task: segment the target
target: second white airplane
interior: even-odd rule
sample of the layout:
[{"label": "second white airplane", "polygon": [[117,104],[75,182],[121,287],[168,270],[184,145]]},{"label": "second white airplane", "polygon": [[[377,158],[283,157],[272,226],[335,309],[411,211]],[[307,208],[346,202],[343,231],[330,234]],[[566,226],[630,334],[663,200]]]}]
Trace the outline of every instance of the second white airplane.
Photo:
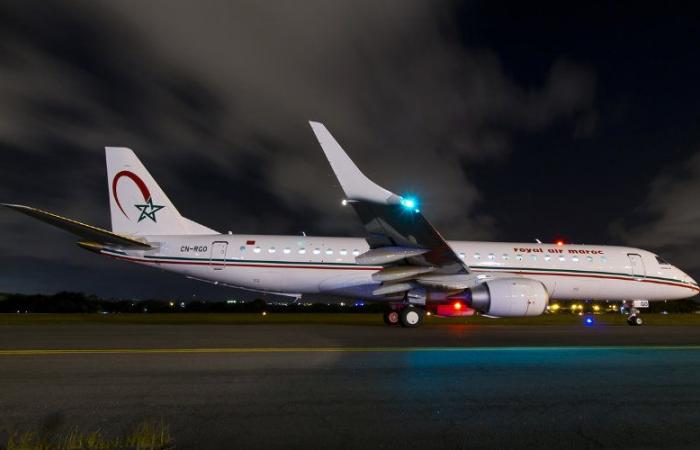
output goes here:
[{"label": "second white airplane", "polygon": [[660,301],[687,298],[698,294],[700,287],[690,276],[653,253],[637,248],[596,245],[587,245],[446,241],[424,217],[414,199],[401,197],[375,184],[363,174],[322,124],[311,121],[311,126],[345,194],[344,203],[354,208],[367,230],[367,238],[221,234],[182,216],[132,151],[127,148],[107,147],[106,152],[112,232],[27,206],[8,204],[3,205],[69,231],[80,238],[79,246],[105,256],[180,273],[190,278],[238,288],[296,296],[322,294],[389,302],[392,307],[383,315],[387,324],[416,328],[422,321],[426,308],[433,308],[440,315],[468,315],[476,311],[496,318],[542,315],[551,299],[623,301],[629,308],[628,324],[642,325],[638,310],[631,305],[634,300]]}]

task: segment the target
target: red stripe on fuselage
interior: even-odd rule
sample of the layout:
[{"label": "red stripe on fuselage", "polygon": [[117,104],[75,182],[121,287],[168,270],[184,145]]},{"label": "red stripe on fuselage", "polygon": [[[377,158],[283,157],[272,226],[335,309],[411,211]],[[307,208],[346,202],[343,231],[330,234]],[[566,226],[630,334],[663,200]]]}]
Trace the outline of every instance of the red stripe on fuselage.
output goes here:
[{"label": "red stripe on fuselage", "polygon": [[303,269],[343,270],[371,270],[376,271],[381,269],[381,266],[335,266],[313,265],[294,265],[272,264],[238,263],[230,263],[212,262],[205,260],[203,262],[181,261],[150,259],[144,259],[125,256],[115,255],[108,253],[103,253],[108,256],[115,258],[134,262],[164,264],[185,265],[208,266],[220,266],[243,267],[278,268]]},{"label": "red stripe on fuselage", "polygon": [[[252,263],[223,263],[206,261],[200,262],[147,259],[115,255],[108,253],[103,254],[118,259],[142,263],[185,265],[212,266],[249,267],[270,268],[307,269],[338,270],[370,270],[377,271],[381,269],[381,266],[337,266],[311,265],[258,264]],[[588,278],[601,279],[610,279],[624,281],[633,281],[665,285],[690,289],[700,292],[700,287],[681,283],[669,282],[657,280],[645,279],[638,280],[619,276],[588,274],[576,274],[561,272],[506,271],[498,273],[507,273],[526,275],[539,275]],[[485,269],[476,269],[475,271],[488,272],[491,270]]]},{"label": "red stripe on fuselage", "polygon": [[[521,271],[511,271],[507,272],[498,272],[501,273],[509,273],[531,275],[560,276],[605,279],[611,279],[625,281],[633,281],[667,285],[686,288],[700,292],[700,287],[679,282],[671,282],[647,279],[632,279],[620,276],[619,276],[588,274],[575,274],[563,272],[543,272]],[[483,271],[487,272],[490,270],[483,270],[477,269],[477,271]]]}]

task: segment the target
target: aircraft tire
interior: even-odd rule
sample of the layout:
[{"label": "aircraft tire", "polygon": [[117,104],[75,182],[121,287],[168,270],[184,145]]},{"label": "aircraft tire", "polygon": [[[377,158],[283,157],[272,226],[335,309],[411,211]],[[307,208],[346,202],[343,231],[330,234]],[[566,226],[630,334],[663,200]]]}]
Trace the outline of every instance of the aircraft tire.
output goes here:
[{"label": "aircraft tire", "polygon": [[400,323],[402,327],[407,328],[414,328],[420,326],[424,317],[424,313],[422,309],[410,306],[402,308],[400,315]]},{"label": "aircraft tire", "polygon": [[394,326],[399,325],[400,317],[400,313],[397,311],[392,309],[392,310],[384,312],[383,317],[383,319],[386,325],[390,326]]},{"label": "aircraft tire", "polygon": [[627,318],[627,323],[631,326],[639,326],[643,325],[643,319],[638,315],[633,315]]}]

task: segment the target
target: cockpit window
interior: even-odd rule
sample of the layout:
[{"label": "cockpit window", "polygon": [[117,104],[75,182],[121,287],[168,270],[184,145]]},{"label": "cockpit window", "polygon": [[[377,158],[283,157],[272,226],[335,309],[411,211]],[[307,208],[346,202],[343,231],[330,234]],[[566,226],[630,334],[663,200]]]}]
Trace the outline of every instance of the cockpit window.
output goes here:
[{"label": "cockpit window", "polygon": [[670,263],[669,263],[661,257],[660,256],[656,256],[656,258],[657,262],[661,265],[670,265]]}]

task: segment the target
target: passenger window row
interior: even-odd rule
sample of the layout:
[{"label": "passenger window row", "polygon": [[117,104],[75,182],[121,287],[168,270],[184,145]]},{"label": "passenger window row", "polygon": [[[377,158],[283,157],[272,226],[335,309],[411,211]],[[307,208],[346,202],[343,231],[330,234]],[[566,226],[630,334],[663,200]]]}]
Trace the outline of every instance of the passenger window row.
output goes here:
[{"label": "passenger window row", "polygon": [[[544,261],[549,261],[553,259],[558,260],[563,262],[567,260],[567,255],[560,254],[560,255],[543,254],[543,255],[530,254],[528,259],[524,254],[514,254],[514,259],[518,261],[528,260],[532,262],[537,262],[539,257]],[[497,255],[493,253],[489,253],[485,256],[485,260],[492,261],[499,259]],[[499,256],[504,261],[511,260],[512,254],[504,253]],[[581,261],[582,256],[573,255],[569,258],[573,262],[577,262]],[[340,249],[338,252],[339,255],[344,256],[348,255],[350,251],[346,249]],[[328,257],[335,253],[333,249],[328,248],[323,251]],[[287,254],[291,254],[293,250],[289,247],[282,248],[282,253]],[[473,254],[473,260],[481,260],[483,256],[478,252]],[[267,253],[274,254],[278,250],[273,246],[267,248]],[[303,255],[307,252],[306,248],[301,247],[296,250],[298,254]],[[318,255],[322,253],[321,249],[317,247],[312,250],[313,255]],[[255,246],[252,251],[257,254],[262,252],[261,246]],[[594,257],[590,255],[586,255],[585,261],[591,263],[594,261]],[[458,252],[459,259],[465,260],[467,255],[463,252]],[[601,254],[599,262],[606,263],[608,258]],[[357,256],[361,253],[355,248],[351,253],[353,256]],[[246,252],[248,246],[240,246],[240,253]]]},{"label": "passenger window row", "polygon": [[[344,256],[348,255],[350,251],[346,249],[340,249],[338,252],[339,255]],[[293,253],[291,247],[286,247],[282,249],[282,253],[287,254]],[[267,249],[267,253],[273,254],[277,252],[277,250],[273,245]],[[306,248],[301,247],[297,249],[297,253],[303,255],[307,252]],[[334,250],[330,248],[326,248],[324,253],[329,256],[334,254]],[[253,247],[253,252],[257,254],[262,252],[262,248],[258,246]],[[311,252],[315,255],[321,254],[321,248],[314,248]],[[353,256],[358,256],[361,252],[357,249],[353,249],[351,252]],[[240,253],[245,253],[247,250],[247,246],[243,245],[239,249]]]},{"label": "passenger window row", "polygon": [[[557,259],[562,262],[567,260],[567,255],[559,254],[561,255],[555,255],[545,254],[541,256],[543,261],[549,261],[553,259]],[[515,260],[520,261],[526,260],[526,256],[522,254],[515,254],[514,256]],[[485,257],[490,261],[494,261],[498,258],[494,253],[490,253]],[[500,258],[504,261],[508,261],[511,257],[511,255],[507,253],[503,253]],[[577,262],[582,261],[578,255],[572,255],[569,259],[573,262]],[[529,254],[529,260],[533,262],[538,261],[538,255],[534,254]],[[477,252],[473,254],[473,260],[482,260],[481,254]],[[594,257],[590,255],[585,257],[585,261],[590,262],[594,262]],[[466,259],[466,254],[461,251],[458,255],[460,259]],[[607,262],[607,257],[603,255],[604,256],[600,256],[600,262],[604,263]]]}]

